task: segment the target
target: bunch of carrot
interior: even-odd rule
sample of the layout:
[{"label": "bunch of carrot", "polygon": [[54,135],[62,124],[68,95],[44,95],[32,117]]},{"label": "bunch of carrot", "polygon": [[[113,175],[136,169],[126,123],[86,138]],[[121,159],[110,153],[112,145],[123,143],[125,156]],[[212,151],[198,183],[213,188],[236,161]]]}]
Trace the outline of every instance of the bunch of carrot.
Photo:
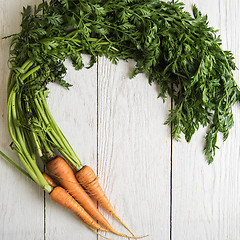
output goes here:
[{"label": "bunch of carrot", "polygon": [[[10,48],[10,71],[7,90],[7,107],[8,127],[12,142],[11,146],[16,152],[24,168],[18,165],[2,152],[0,154],[24,174],[31,179],[50,195],[51,199],[75,212],[82,220],[87,225],[94,231],[101,231],[114,233],[115,235],[131,238],[125,234],[119,233],[115,230],[112,227],[95,205],[91,197],[95,198],[98,202],[120,222],[130,233],[132,238],[136,238],[132,231],[126,226],[118,216],[99,184],[97,177],[92,169],[88,166],[84,166],[81,162],[66,138],[59,128],[50,112],[47,103],[48,90],[47,85],[51,80],[53,82],[58,80],[61,85],[65,87],[70,86],[62,79],[66,71],[63,61],[70,56],[75,64],[76,62],[75,57],[83,50],[87,40],[91,48],[95,46],[96,49],[103,48],[108,44],[111,51],[115,50],[107,42],[90,36],[84,40],[81,37],[81,29],[75,29],[63,21],[59,14],[52,13],[53,9],[57,11],[57,7],[66,14],[70,12],[67,6],[58,1],[53,0],[49,4],[45,2],[35,7],[33,15],[30,7],[27,7],[22,14],[22,29],[20,33],[11,35],[13,36]],[[37,158],[40,158],[45,164],[48,174],[42,173],[38,166]],[[82,65],[78,58],[78,70]],[[63,18],[67,21],[71,18]],[[44,15],[39,13],[44,11]]]},{"label": "bunch of carrot", "polygon": [[[131,234],[132,238],[136,238],[132,231],[125,225],[119,217],[100,186],[96,175],[92,169],[88,166],[83,166],[71,146],[54,120],[49,110],[46,100],[47,93],[45,90],[29,91],[28,82],[35,81],[39,67],[28,58],[17,72],[11,68],[8,85],[8,124],[9,132],[13,141],[11,146],[17,153],[26,170],[24,170],[10,159],[0,150],[0,154],[16,167],[23,173],[34,181],[48,193],[49,193],[52,200],[67,208],[69,208],[79,216],[85,224],[95,231],[111,232],[120,236],[131,238],[124,234],[116,232],[106,219],[100,212],[94,203],[91,197],[93,197],[110,213],[123,224],[123,225]],[[42,173],[37,165],[36,154],[44,161],[48,173]],[[63,157],[55,154],[54,149],[58,150]],[[18,84],[21,79],[22,84]]]},{"label": "bunch of carrot", "polygon": [[[26,170],[24,170],[10,159],[0,150],[0,154],[16,167],[23,173],[34,181],[48,193],[50,194],[51,199],[63,206],[67,207],[77,214],[91,229],[109,232],[125,237],[130,237],[125,234],[122,234],[115,231],[98,209],[89,195],[93,197],[109,212],[120,221],[131,234],[133,238],[136,238],[132,232],[122,221],[118,216],[102,189],[94,172],[89,166],[83,166],[71,146],[54,120],[48,108],[46,98],[47,94],[46,89],[35,91],[29,91],[29,83],[34,82],[40,67],[36,65],[30,58],[18,69],[18,71],[11,69],[9,77],[8,88],[8,124],[9,132],[13,141],[11,146],[17,153]],[[36,158],[36,154],[43,160],[49,173],[55,180],[46,174],[41,172],[37,164]],[[54,149],[58,150],[64,158],[54,154]],[[64,160],[67,159],[70,165]],[[76,173],[71,168],[75,169]],[[59,185],[54,182],[57,181]]]}]

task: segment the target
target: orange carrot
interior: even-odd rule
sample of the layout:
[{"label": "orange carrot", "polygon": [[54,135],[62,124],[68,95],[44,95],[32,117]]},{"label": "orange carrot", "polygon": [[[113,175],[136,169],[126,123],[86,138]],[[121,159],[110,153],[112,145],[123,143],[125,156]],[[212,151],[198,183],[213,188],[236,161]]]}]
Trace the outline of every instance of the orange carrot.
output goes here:
[{"label": "orange carrot", "polygon": [[118,234],[112,227],[105,218],[99,211],[89,196],[81,186],[78,182],[72,169],[71,168],[64,159],[60,157],[56,157],[55,159],[51,160],[47,163],[47,169],[52,176],[56,177],[61,186],[67,190],[81,205],[82,207],[86,209],[86,211],[96,219],[102,225],[112,232]]},{"label": "orange carrot", "polygon": [[67,208],[68,208],[78,215],[82,220],[83,222],[92,227],[98,230],[103,231],[107,231],[107,230],[103,228],[92,219],[92,218],[81,206],[65,189],[59,186],[56,186],[50,194],[51,199],[61,205]]},{"label": "orange carrot", "polygon": [[117,219],[118,219],[125,228],[134,236],[135,236],[132,231],[128,228],[118,216],[115,210],[108,199],[100,185],[96,175],[92,168],[88,166],[84,166],[83,168],[76,173],[76,177],[78,181],[87,192],[92,196],[109,212]]},{"label": "orange carrot", "polygon": [[44,173],[46,172],[42,173],[44,177],[47,181],[52,187],[57,187],[57,185],[55,181],[46,173]]},{"label": "orange carrot", "polygon": [[[89,196],[80,185],[77,181],[73,172],[70,167],[63,158],[58,157],[47,163],[47,167],[48,171],[58,179],[60,184],[64,187],[57,186],[53,179],[49,175],[45,173],[43,175],[48,182],[54,187],[50,195],[51,199],[56,202],[63,206],[68,208],[77,214],[82,220],[90,229],[94,231],[94,229],[106,232],[110,232],[123,237],[137,239],[144,238],[142,237],[137,238],[135,237],[130,237],[125,234],[119,233],[113,229],[107,221],[102,215],[96,207]],[[87,211],[91,210],[90,214],[94,217],[92,212],[97,215],[96,210],[100,213],[98,214],[103,217],[107,223],[107,229],[103,228],[96,222],[93,219],[77,201],[75,201],[79,199],[83,203],[83,199],[88,202],[91,208],[85,203],[83,204],[88,207]],[[96,218],[101,219],[98,215]],[[104,238],[102,235],[96,232],[98,234]],[[74,192],[73,197],[71,192]]]},{"label": "orange carrot", "polygon": [[61,205],[71,210],[75,213],[81,218],[83,222],[87,224],[88,226],[101,231],[107,231],[106,229],[101,227],[98,223],[95,222],[92,218],[81,206],[65,189],[57,185],[54,181],[47,173],[43,173],[44,178],[48,181],[48,183],[52,185],[54,187],[50,194],[51,199]]}]

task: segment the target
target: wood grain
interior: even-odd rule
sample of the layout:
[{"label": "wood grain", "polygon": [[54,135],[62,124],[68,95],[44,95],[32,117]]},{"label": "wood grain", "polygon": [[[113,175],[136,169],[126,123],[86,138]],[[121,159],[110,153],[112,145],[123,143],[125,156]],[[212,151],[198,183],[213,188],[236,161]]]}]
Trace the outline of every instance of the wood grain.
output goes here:
[{"label": "wood grain", "polygon": [[[43,211],[43,191],[35,184],[20,173],[1,157],[0,162],[0,167],[1,171],[0,176],[0,239],[5,240],[18,240],[29,239],[42,240],[44,236],[43,222],[44,218]],[[9,47],[10,41],[9,39],[3,40],[2,37],[6,36],[19,31],[19,27],[21,19],[21,15],[22,7],[28,4],[34,5],[42,1],[32,0],[8,1],[0,0],[0,73],[1,71],[0,83],[0,149],[12,158],[18,162],[18,159],[15,154],[10,148],[9,145],[11,142],[7,127],[7,117],[6,90],[9,71],[7,64],[7,60],[9,55]]]},{"label": "wood grain", "polygon": [[[99,96],[98,101],[98,151],[99,179],[120,216],[138,236],[149,234],[149,239],[158,239],[161,234],[167,240],[169,235],[170,178],[170,166],[171,142],[169,128],[163,125],[170,107],[170,101],[169,99],[164,103],[159,99],[157,99],[158,93],[156,85],[149,86],[146,76],[140,75],[130,81],[129,76],[134,67],[134,61],[125,62],[121,61],[117,65],[113,65],[105,58],[100,58],[99,62],[98,81],[98,92]],[[120,226],[109,216],[108,218],[114,227],[119,229]]]},{"label": "wood grain", "polygon": [[[212,165],[208,166],[205,161],[202,151],[204,144],[203,140],[206,129],[201,129],[193,138],[189,145],[184,140],[180,143],[173,142],[173,186],[172,191],[173,197],[172,212],[173,210],[172,231],[172,239],[177,240],[203,239],[226,240],[239,239],[240,235],[239,220],[240,215],[239,208],[239,179],[238,174],[239,170],[239,152],[238,147],[239,139],[238,135],[239,129],[238,117],[239,113],[239,104],[234,105],[234,114],[236,122],[227,141],[223,144],[221,136],[219,136],[218,145],[220,149],[216,154],[215,161]],[[239,1],[219,1],[221,0],[207,1],[194,1],[199,8],[206,14],[208,14],[210,24],[220,30],[223,41],[223,49],[232,50],[237,59],[236,61],[239,67],[239,28],[238,23],[239,5]],[[239,81],[239,71],[235,72],[236,81]],[[187,5],[188,10],[193,1],[185,1]]]},{"label": "wood grain", "polygon": [[[68,140],[79,157],[83,164],[87,164],[97,171],[97,67],[95,66],[89,70],[84,69],[80,71],[76,71],[71,65],[70,61],[66,60],[66,65],[68,69],[66,80],[74,86],[67,90],[60,86],[55,84],[50,84],[50,93],[48,103],[51,112],[58,125]],[[56,239],[60,240],[71,239],[86,240],[84,239],[97,240],[97,235],[90,230],[72,213],[52,202],[48,196],[46,196],[46,239]],[[85,55],[85,63],[87,63],[89,59]]]},{"label": "wood grain", "polygon": [[[235,123],[227,141],[223,143],[220,136],[218,143],[220,150],[216,152],[215,162],[209,167],[202,152],[206,129],[200,129],[193,137],[191,143],[171,141],[170,128],[163,125],[172,103],[169,98],[164,104],[161,99],[157,99],[158,89],[157,85],[149,86],[146,75],[141,74],[133,79],[128,79],[136,63],[130,59],[129,62],[119,61],[118,65],[112,65],[105,57],[101,57],[93,68],[76,72],[68,59],[66,63],[68,69],[67,80],[74,85],[69,91],[55,84],[50,84],[49,107],[56,121],[83,163],[91,166],[98,173],[99,181],[119,215],[130,228],[139,236],[150,234],[146,239],[157,240],[231,240],[240,239],[239,215],[240,189],[239,136],[240,126],[239,121],[240,107],[238,103],[233,107]],[[41,239],[48,240],[58,239],[85,240],[102,239],[86,227],[74,214],[52,202],[37,185],[27,179],[4,160],[0,158],[0,240],[9,240]],[[9,70],[7,66],[9,40],[2,40],[2,37],[18,31],[21,17],[22,5],[41,3],[41,0],[32,0],[8,1],[0,0],[0,130],[0,149],[18,162],[16,154],[8,148],[11,141],[7,128],[6,107],[6,89]],[[224,49],[233,51],[237,66],[240,67],[240,33],[238,20],[240,11],[240,0],[184,0],[188,11],[194,2],[203,12],[208,14],[210,24],[220,31]],[[100,209],[115,229],[121,232],[128,233],[123,227],[99,206]],[[239,71],[235,71],[234,75],[238,84],[240,84]],[[114,240],[123,239],[111,234],[104,235]],[[88,56],[84,56],[85,62],[89,61]]]}]

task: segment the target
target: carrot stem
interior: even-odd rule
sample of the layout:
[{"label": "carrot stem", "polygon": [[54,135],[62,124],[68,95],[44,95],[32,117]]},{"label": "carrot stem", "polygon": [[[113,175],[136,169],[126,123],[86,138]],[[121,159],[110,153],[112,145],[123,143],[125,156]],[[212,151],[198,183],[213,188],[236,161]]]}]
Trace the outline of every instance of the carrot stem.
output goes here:
[{"label": "carrot stem", "polygon": [[[69,161],[72,160],[72,156],[71,153],[69,153],[68,149],[66,149],[62,141],[61,137],[57,134],[56,133],[52,126],[52,125],[49,121],[47,116],[46,116],[44,111],[43,108],[41,100],[36,97],[35,97],[33,101],[36,106],[36,110],[35,111],[37,112],[39,124],[41,121],[41,124],[45,130],[44,130],[48,136],[50,138],[44,137],[42,138],[42,142],[44,146],[44,143],[49,142],[60,151],[65,158],[69,159]],[[46,159],[51,159],[51,157],[45,156]]]},{"label": "carrot stem", "polygon": [[52,188],[45,179],[37,165],[35,157],[34,150],[31,146],[29,133],[24,131],[23,131],[20,120],[21,120],[21,115],[22,111],[20,111],[21,107],[19,102],[21,98],[20,96],[16,99],[17,92],[17,88],[13,87],[9,95],[8,100],[8,124],[9,132],[13,141],[14,145],[14,149],[16,150],[18,156],[29,174],[34,182],[35,182],[46,191],[49,192],[53,189]]},{"label": "carrot stem", "polygon": [[40,66],[37,66],[35,67],[29,71],[19,79],[23,80],[21,81],[25,81],[24,80],[35,72],[39,70],[40,68]]},{"label": "carrot stem", "polygon": [[46,97],[44,93],[40,91],[38,96],[37,94],[37,100],[34,100],[38,102],[38,107],[40,107],[40,102],[42,107],[40,112],[46,124],[49,124],[51,127],[51,139],[55,144],[55,138],[59,144],[57,145],[56,143],[56,146],[59,151],[67,159],[76,170],[80,170],[83,166],[73,149],[64,135],[56,123],[51,114],[46,101]]},{"label": "carrot stem", "polygon": [[5,154],[0,150],[0,155],[4,158],[16,168],[26,176],[32,180],[33,180],[29,173],[24,170],[11,159]]}]

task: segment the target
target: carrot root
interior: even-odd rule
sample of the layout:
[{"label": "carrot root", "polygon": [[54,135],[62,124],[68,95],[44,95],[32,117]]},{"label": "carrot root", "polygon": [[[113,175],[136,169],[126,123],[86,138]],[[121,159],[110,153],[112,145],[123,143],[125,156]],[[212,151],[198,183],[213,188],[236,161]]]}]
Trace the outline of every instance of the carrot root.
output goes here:
[{"label": "carrot root", "polygon": [[124,222],[120,219],[115,210],[108,199],[99,183],[98,179],[95,173],[92,169],[92,168],[86,165],[80,170],[76,173],[76,177],[78,181],[85,190],[92,196],[109,212],[132,234],[132,236],[135,237],[134,233],[128,228]]},{"label": "carrot root", "polygon": [[103,231],[108,231],[104,228],[103,228],[91,218],[91,217],[80,205],[65,189],[59,186],[56,186],[50,194],[51,199],[61,205],[71,210],[75,213],[81,218],[83,222],[92,227],[98,230]]},{"label": "carrot root", "polygon": [[60,185],[68,191],[80,204],[85,210],[103,226],[107,229],[112,232],[116,232],[101,213],[100,212],[95,205],[93,201],[78,182],[74,173],[70,166],[68,164],[64,159],[60,157],[56,157],[55,159],[50,160],[47,164],[47,169],[52,176],[56,177]]},{"label": "carrot root", "polygon": [[[77,180],[75,175],[73,171],[66,161],[62,157],[58,157],[51,160],[47,163],[47,169],[51,175],[55,176],[62,187],[58,186],[54,188],[50,195],[51,199],[63,206],[69,208],[79,216],[91,229],[94,228],[94,229],[106,232],[110,232],[119,236],[124,237],[130,239],[138,239],[126,226],[116,214],[116,213],[109,201],[108,205],[110,204],[111,212],[129,231],[133,236],[133,237],[118,232],[112,228],[112,227],[99,211],[88,194],[86,192]],[[92,171],[94,173],[92,181],[87,180],[87,187],[97,184],[101,189],[101,195],[106,197],[102,189],[99,184],[96,176],[94,172]],[[101,227],[97,222],[96,223],[90,215],[100,222],[99,223],[106,228]],[[94,194],[96,199],[96,195]]]},{"label": "carrot root", "polygon": [[91,217],[80,205],[65,189],[57,185],[53,179],[46,173],[43,173],[44,178],[48,181],[48,183],[54,187],[53,191],[50,194],[51,199],[61,205],[71,210],[81,218],[83,222],[84,223],[92,230],[95,232],[98,230],[106,232],[107,230],[103,228],[92,219]]},{"label": "carrot root", "polygon": [[46,173],[44,173],[46,172],[42,173],[44,177],[47,181],[52,187],[56,187],[57,185],[55,181]]}]

